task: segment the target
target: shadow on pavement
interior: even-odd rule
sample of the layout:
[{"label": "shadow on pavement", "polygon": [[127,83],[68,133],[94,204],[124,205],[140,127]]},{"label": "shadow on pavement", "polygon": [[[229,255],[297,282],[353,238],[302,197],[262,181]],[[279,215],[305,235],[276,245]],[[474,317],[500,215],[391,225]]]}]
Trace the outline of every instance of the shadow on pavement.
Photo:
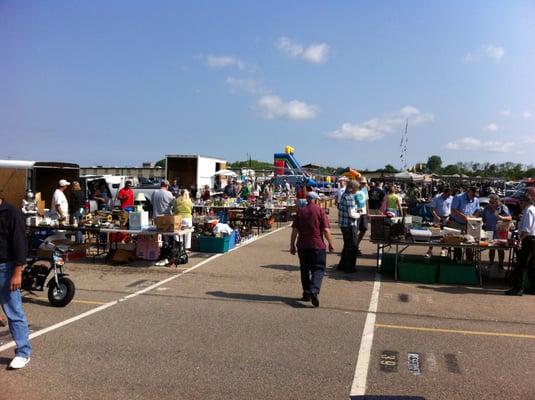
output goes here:
[{"label": "shadow on pavement", "polygon": [[271,264],[267,265],[262,265],[258,266],[261,268],[265,268],[278,270],[289,271],[299,271],[300,269],[300,267],[295,265],[277,264]]},{"label": "shadow on pavement", "polygon": [[279,296],[275,296],[255,294],[239,293],[234,293],[219,291],[215,291],[211,292],[206,292],[207,295],[224,298],[232,299],[249,301],[270,302],[281,302],[290,306],[294,308],[310,308],[310,306],[306,306],[301,302],[294,298],[285,297]]},{"label": "shadow on pavement", "polygon": [[503,289],[497,289],[499,288],[492,289],[480,288],[461,286],[430,286],[418,285],[417,288],[422,289],[426,289],[444,293],[453,294],[478,294],[495,295],[499,295],[503,294]]},{"label": "shadow on pavement", "polygon": [[330,279],[336,280],[357,281],[375,281],[375,267],[365,266],[357,266],[356,272],[349,273],[337,269],[337,264],[334,264],[326,268],[325,278]]},{"label": "shadow on pavement", "polygon": [[5,365],[6,367],[6,369],[9,365],[12,359],[10,358],[4,357],[0,357],[0,365]]}]

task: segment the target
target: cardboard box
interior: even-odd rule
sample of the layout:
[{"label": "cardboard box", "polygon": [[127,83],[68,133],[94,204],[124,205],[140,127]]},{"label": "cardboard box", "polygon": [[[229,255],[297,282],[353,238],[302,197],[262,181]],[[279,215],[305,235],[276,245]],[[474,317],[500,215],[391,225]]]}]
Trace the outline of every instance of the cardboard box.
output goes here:
[{"label": "cardboard box", "polygon": [[160,216],[156,217],[155,222],[158,231],[165,232],[173,232],[181,230],[182,217],[178,215],[166,215],[164,216]]},{"label": "cardboard box", "polygon": [[160,244],[158,239],[158,235],[139,235],[136,245],[136,256],[141,259],[152,261],[158,260],[160,253]]},{"label": "cardboard box", "polygon": [[459,236],[447,235],[446,237],[445,235],[443,242],[447,245],[460,245],[462,241],[462,240],[461,236]]}]

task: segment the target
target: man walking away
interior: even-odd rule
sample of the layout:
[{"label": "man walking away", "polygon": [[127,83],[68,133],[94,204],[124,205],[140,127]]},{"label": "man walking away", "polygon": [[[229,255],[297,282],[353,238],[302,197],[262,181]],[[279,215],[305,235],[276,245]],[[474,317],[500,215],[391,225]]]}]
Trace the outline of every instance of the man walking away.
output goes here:
[{"label": "man walking away", "polygon": [[26,263],[27,247],[25,221],[22,212],[7,203],[0,196],[0,303],[7,318],[11,335],[16,344],[15,356],[8,367],[12,369],[21,369],[30,361],[31,347],[29,340],[29,333],[27,320],[23,309],[20,291],[23,267]]},{"label": "man walking away", "polygon": [[301,279],[303,294],[302,301],[310,301],[314,307],[319,307],[319,294],[326,265],[326,247],[323,238],[327,239],[329,252],[333,252],[332,237],[330,231],[329,222],[324,210],[316,204],[319,197],[317,193],[312,191],[307,194],[307,205],[300,209],[292,225],[290,252],[293,256],[296,254],[296,238],[297,240],[297,251],[300,263]]}]

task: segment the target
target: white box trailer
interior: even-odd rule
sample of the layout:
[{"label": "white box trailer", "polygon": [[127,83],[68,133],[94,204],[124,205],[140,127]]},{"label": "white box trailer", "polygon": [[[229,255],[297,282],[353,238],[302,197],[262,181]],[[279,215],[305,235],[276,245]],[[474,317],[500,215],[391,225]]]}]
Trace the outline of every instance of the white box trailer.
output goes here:
[{"label": "white box trailer", "polygon": [[211,189],[225,187],[227,178],[224,176],[215,176],[216,171],[226,169],[227,161],[221,158],[211,157],[199,155],[166,155],[166,179],[170,181],[176,179],[180,188],[197,189],[204,187],[204,185],[208,185]]}]

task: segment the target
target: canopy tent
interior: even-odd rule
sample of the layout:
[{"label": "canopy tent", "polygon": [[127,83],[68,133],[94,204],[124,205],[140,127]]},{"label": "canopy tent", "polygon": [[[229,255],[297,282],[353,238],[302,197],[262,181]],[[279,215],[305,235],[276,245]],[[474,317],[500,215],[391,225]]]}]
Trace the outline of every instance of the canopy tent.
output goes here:
[{"label": "canopy tent", "polygon": [[237,174],[233,171],[227,169],[223,169],[218,171],[213,175],[216,176],[222,176],[233,177],[237,177]]},{"label": "canopy tent", "polygon": [[392,180],[398,180],[416,182],[420,182],[424,180],[424,176],[406,171],[403,171],[389,176],[388,178]]}]

